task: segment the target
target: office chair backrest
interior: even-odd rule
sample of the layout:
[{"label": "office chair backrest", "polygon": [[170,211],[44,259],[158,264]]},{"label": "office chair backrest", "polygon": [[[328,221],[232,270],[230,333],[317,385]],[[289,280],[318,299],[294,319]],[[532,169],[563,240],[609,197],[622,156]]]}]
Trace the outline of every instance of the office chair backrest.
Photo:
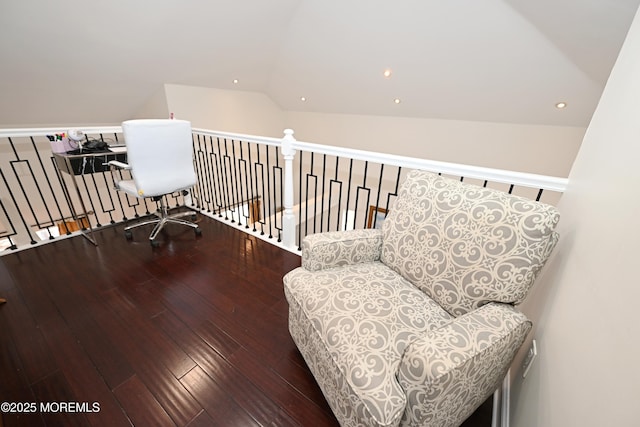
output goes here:
[{"label": "office chair backrest", "polygon": [[190,122],[181,120],[145,119],[143,120],[130,120],[122,123],[122,128],[127,149],[127,162],[131,168],[134,181],[139,195],[145,197],[152,197],[171,193],[191,187],[197,182],[193,162],[192,134]]}]

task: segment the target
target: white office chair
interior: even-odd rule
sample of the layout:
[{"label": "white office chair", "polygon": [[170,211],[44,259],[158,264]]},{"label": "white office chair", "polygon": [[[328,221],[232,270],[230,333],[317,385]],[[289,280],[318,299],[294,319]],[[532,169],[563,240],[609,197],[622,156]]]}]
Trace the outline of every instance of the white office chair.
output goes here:
[{"label": "white office chair", "polygon": [[[131,229],[150,224],[156,224],[149,237],[152,246],[158,246],[154,239],[166,223],[176,223],[194,228],[196,235],[201,235],[201,231],[197,224],[178,218],[186,216],[195,216],[194,212],[184,212],[169,216],[164,196],[176,192],[185,190],[195,185],[197,180],[193,162],[192,137],[191,125],[189,121],[179,120],[147,119],[143,120],[131,120],[121,123],[127,151],[127,164],[117,161],[109,161],[116,189],[138,198],[151,198],[160,205],[155,218],[130,225],[125,228],[125,237],[132,239]],[[119,169],[130,170],[132,179],[119,179],[121,173],[115,173]]]}]

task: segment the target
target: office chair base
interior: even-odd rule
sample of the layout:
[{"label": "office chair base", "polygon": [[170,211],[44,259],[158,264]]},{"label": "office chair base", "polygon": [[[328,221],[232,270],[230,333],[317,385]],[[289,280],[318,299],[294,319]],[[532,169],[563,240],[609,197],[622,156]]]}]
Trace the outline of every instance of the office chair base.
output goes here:
[{"label": "office chair base", "polygon": [[133,224],[125,227],[124,232],[127,240],[131,240],[133,237],[131,230],[135,228],[151,224],[155,224],[155,225],[149,237],[149,240],[152,247],[156,247],[160,244],[154,240],[159,233],[167,223],[171,223],[184,225],[194,229],[196,236],[201,236],[202,232],[197,223],[195,223],[181,219],[183,217],[189,216],[195,219],[196,215],[192,212],[183,212],[171,215],[168,214],[166,206],[162,202],[159,211],[155,212],[156,218],[151,219]]}]

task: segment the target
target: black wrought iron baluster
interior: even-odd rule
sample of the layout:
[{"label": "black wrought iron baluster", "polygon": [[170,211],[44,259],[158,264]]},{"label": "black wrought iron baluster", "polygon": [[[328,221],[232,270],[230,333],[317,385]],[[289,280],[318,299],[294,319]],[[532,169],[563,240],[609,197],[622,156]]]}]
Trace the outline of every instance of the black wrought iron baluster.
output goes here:
[{"label": "black wrought iron baluster", "polygon": [[[335,167],[334,177],[330,180],[329,185],[329,192],[328,201],[329,207],[327,215],[327,230],[330,231],[331,227],[332,203],[331,202],[334,198],[333,193],[334,185],[338,185],[338,199],[336,219],[336,226],[335,231],[340,230],[340,213],[342,209],[342,182],[338,179],[339,163],[340,157],[336,155],[335,160],[336,160]],[[345,214],[346,216],[346,209]]]},{"label": "black wrought iron baluster", "polygon": [[209,179],[208,186],[209,202],[210,206],[209,211],[213,214],[220,214],[221,198],[219,176],[220,176],[219,171],[219,152],[216,148],[219,142],[217,137],[214,144],[214,137],[210,136],[205,141],[205,145],[204,150],[206,158],[206,163],[208,170]]},{"label": "black wrought iron baluster", "polygon": [[216,194],[214,199],[215,203],[214,213],[217,213],[219,217],[222,217],[223,207],[224,207],[225,193],[223,189],[223,179],[224,175],[223,170],[223,163],[220,137],[216,137],[215,142],[217,143],[213,144],[213,139],[211,140],[212,146],[212,153],[211,151],[213,166],[215,167],[214,172],[214,181],[215,183],[214,190],[217,188]]},{"label": "black wrought iron baluster", "polygon": [[[228,216],[230,212],[230,208],[233,203],[232,197],[232,193],[229,188],[232,187],[231,176],[229,172],[230,168],[230,157],[228,151],[228,141],[225,137],[224,142],[224,154],[220,153],[223,164],[222,174],[222,178],[224,183],[223,188],[225,199],[224,207],[225,213],[225,219],[230,219]],[[233,216],[231,216],[231,221],[233,222]]]},{"label": "black wrought iron baluster", "polygon": [[[326,161],[327,155],[325,154],[323,155],[322,172],[321,194],[320,209],[320,232],[324,231],[324,196],[325,192],[326,170]],[[327,228],[328,230],[328,223]],[[315,217],[314,220],[315,223]]]},{"label": "black wrought iron baluster", "polygon": [[[101,213],[107,214],[109,217],[109,223],[114,224],[115,222],[112,214],[115,209],[111,189],[105,175],[104,166],[108,161],[108,154],[103,156],[99,156],[92,158],[93,162],[93,170],[91,175],[94,187],[94,189],[101,207]],[[97,181],[95,175],[98,174],[100,175],[106,189],[106,195],[112,207],[106,207]],[[96,221],[99,228],[101,226],[98,212],[95,212]],[[99,136],[103,139],[102,135]],[[100,171],[102,172],[95,172]]]},{"label": "black wrought iron baluster", "polygon": [[237,212],[238,221],[238,225],[242,226],[242,205],[243,201],[241,193],[241,187],[240,160],[237,156],[236,151],[237,140],[231,140],[232,148],[232,157],[233,161],[232,176],[233,184],[231,190],[234,197],[233,207],[233,211]]},{"label": "black wrought iron baluster", "polygon": [[[248,152],[248,162],[249,166],[248,170],[249,182],[249,190],[251,194],[250,199],[251,199],[250,212],[255,214],[255,203],[258,203],[258,207],[260,207],[260,200],[257,196],[257,183],[255,178],[254,169],[254,165],[252,159],[252,144],[249,142],[247,142]],[[253,217],[253,232],[257,232],[256,223],[260,218]]]},{"label": "black wrought iron baluster", "polygon": [[[20,178],[20,174],[16,168],[16,164],[22,164],[26,165],[30,176],[34,184],[41,201],[50,220],[49,225],[53,225],[53,219],[47,205],[42,192],[40,186],[29,161],[21,159],[16,148],[14,143],[10,137],[8,139],[16,160],[9,161],[12,170],[17,183],[22,193],[22,196],[25,201],[38,228],[43,228],[48,225],[41,224],[37,214],[36,214],[33,203]],[[26,221],[20,209],[17,209],[24,223]],[[29,230],[32,245],[36,243],[36,242]]]},{"label": "black wrought iron baluster", "polygon": [[270,218],[275,217],[275,209],[272,209],[272,199],[271,194],[272,194],[270,174],[270,159],[269,146],[265,144],[265,149],[266,153],[265,157],[266,167],[266,173],[265,173],[267,184],[267,196],[266,200],[268,201],[268,209],[270,219],[268,223],[269,231],[268,238],[273,238],[273,223],[274,221]]},{"label": "black wrought iron baluster", "polygon": [[[31,240],[31,244],[35,244],[36,242],[25,220],[18,207],[16,199],[3,171],[0,168],[0,174],[4,183],[8,193],[13,203],[15,210],[17,211],[21,221]],[[17,249],[16,243],[12,241],[11,236],[17,236],[17,231],[14,224],[5,207],[0,198],[0,203],[2,206],[3,211],[11,229],[11,233],[1,236],[9,240],[11,249]]]},{"label": "black wrought iron baluster", "polygon": [[230,218],[228,216],[230,207],[232,203],[231,195],[229,190],[230,186],[230,175],[228,172],[229,166],[228,143],[226,137],[224,140],[224,155],[222,152],[220,153],[222,165],[222,175],[221,179],[223,183],[223,192],[224,202],[223,207],[225,214],[224,218],[227,220]]},{"label": "black wrought iron baluster", "polygon": [[367,187],[366,183],[369,161],[364,161],[363,181],[362,185],[357,187],[356,191],[355,212],[355,216],[357,219],[358,207],[358,203],[360,195],[360,191],[366,192],[365,211],[363,217],[363,228],[367,228],[368,214],[369,214],[368,209],[370,200],[371,190]]},{"label": "black wrought iron baluster", "polygon": [[109,218],[109,224],[115,224],[116,222],[114,219],[113,213],[115,212],[116,208],[113,197],[113,192],[112,192],[107,179],[107,174],[110,172],[103,172],[101,174],[106,190],[105,190],[112,208],[105,210],[104,205],[101,200],[101,205],[104,212],[108,214]]},{"label": "black wrought iron baluster", "polygon": [[314,169],[315,153],[311,152],[310,155],[311,157],[309,173],[306,174],[306,192],[305,215],[304,214],[305,222],[305,236],[309,234],[309,223],[310,219],[309,212],[309,203],[310,205],[309,191],[310,181],[313,181],[313,193],[314,197],[310,200],[314,200],[313,214],[313,233],[316,233],[315,214],[315,202],[317,195],[317,177],[314,173]]},{"label": "black wrought iron baluster", "polygon": [[[240,176],[239,177],[239,184],[241,204],[240,213],[245,219],[245,228],[249,229],[250,213],[250,207],[249,192],[248,185],[249,187],[248,169],[250,167],[244,157],[244,145],[242,140],[239,140],[238,145],[240,155],[238,162]],[[247,208],[245,211],[244,207],[246,203]]]},{"label": "black wrought iron baluster", "polygon": [[[351,191],[353,164],[353,159],[350,159],[349,165],[348,184],[347,193],[347,198],[345,208],[346,212],[345,213],[345,229],[346,229],[350,228],[350,224],[347,224],[347,221],[349,221],[349,204],[351,196]],[[354,221],[353,226],[355,229],[355,213],[354,215]],[[355,208],[354,211],[355,212]]]},{"label": "black wrought iron baluster", "polygon": [[[207,173],[207,162],[209,157],[206,151],[206,136],[197,134],[193,141],[194,157],[195,167],[197,175],[197,182],[195,187],[198,194],[196,207],[211,214],[211,184],[210,186],[211,175]],[[204,150],[203,147],[203,139],[204,141]]]},{"label": "black wrought iron baluster", "polygon": [[265,181],[264,177],[269,171],[265,172],[265,168],[263,163],[261,160],[261,155],[260,144],[257,147],[257,154],[256,165],[255,163],[254,168],[256,175],[256,180],[260,182],[260,187],[258,187],[258,182],[256,182],[257,191],[260,192],[261,199],[264,201],[261,205],[261,214],[262,218],[260,222],[260,229],[261,235],[266,235],[265,231],[266,223],[269,219],[270,222],[268,211],[267,209],[268,203],[268,195],[266,191],[265,185]]},{"label": "black wrought iron baluster", "polygon": [[205,197],[203,189],[206,188],[206,174],[202,173],[202,158],[201,141],[202,135],[194,133],[192,133],[192,144],[194,168],[197,177],[197,181],[191,191],[192,195],[192,206],[195,206],[197,209],[207,211],[203,205]]},{"label": "black wrought iron baluster", "polygon": [[398,171],[396,176],[395,185],[394,191],[387,194],[387,198],[386,202],[385,209],[388,213],[391,206],[391,197],[393,196],[397,196],[398,191],[400,183],[402,168],[398,166]]},{"label": "black wrought iron baluster", "polygon": [[[32,148],[33,148],[39,163],[42,172],[48,186],[49,190],[54,202],[60,218],[64,220],[64,216],[62,210],[58,201],[58,198],[52,184],[39,151],[33,137],[30,138]],[[49,211],[47,203],[45,202],[43,197],[43,204],[46,209],[53,226],[53,220]],[[50,239],[53,239],[51,232],[47,229]],[[35,175],[34,178],[35,181]]]},{"label": "black wrought iron baluster", "polygon": [[[375,205],[376,208],[380,206],[380,199],[382,188],[382,182],[384,171],[384,164],[380,164],[380,172],[378,181],[378,185],[376,198]],[[378,216],[374,214],[372,219],[371,220],[372,228],[376,228],[377,220]],[[385,214],[386,216],[387,209],[385,209]]]}]

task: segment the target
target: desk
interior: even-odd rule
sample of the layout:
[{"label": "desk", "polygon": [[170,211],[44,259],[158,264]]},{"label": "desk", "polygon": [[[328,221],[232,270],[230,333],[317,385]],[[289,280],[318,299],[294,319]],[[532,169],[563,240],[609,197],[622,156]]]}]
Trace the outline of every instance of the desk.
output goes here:
[{"label": "desk", "polygon": [[[110,167],[106,164],[112,160],[117,160],[122,162],[126,162],[126,152],[119,148],[117,152],[87,152],[79,154],[53,153],[57,173],[70,208],[73,218],[76,222],[84,226],[85,222],[81,220],[85,217],[88,228],[81,228],[81,234],[95,245],[98,245],[93,235],[93,228],[89,219],[85,203],[76,180],[76,176],[81,175],[108,171]],[[69,191],[61,174],[64,173],[70,175],[78,198],[81,206],[81,212],[77,211],[70,196]]]}]

